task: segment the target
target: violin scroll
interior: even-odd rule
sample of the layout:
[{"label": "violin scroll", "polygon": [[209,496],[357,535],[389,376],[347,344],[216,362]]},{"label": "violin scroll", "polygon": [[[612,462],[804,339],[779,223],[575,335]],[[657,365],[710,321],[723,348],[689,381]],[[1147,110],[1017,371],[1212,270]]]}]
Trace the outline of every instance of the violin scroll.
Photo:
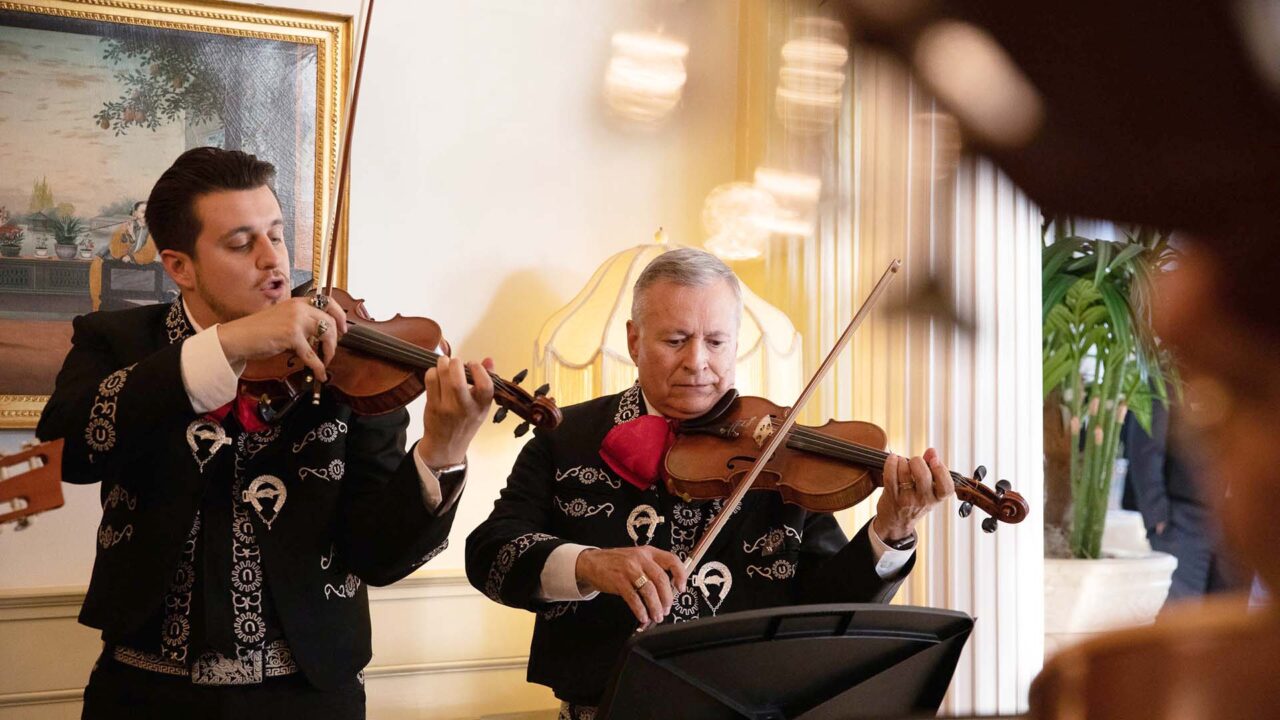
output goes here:
[{"label": "violin scroll", "polygon": [[999,522],[1018,523],[1025,519],[1030,511],[1029,504],[1019,493],[1012,491],[1009,481],[1000,479],[993,489],[983,483],[987,472],[984,466],[978,466],[970,479],[952,473],[956,483],[956,495],[961,501],[958,511],[959,517],[968,517],[976,506],[990,516],[983,520],[982,529],[989,533],[996,531]]}]

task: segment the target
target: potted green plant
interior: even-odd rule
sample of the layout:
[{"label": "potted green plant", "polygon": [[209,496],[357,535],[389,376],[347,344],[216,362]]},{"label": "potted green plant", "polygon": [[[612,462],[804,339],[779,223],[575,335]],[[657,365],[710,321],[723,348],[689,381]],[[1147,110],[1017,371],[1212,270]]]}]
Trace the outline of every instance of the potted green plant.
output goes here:
[{"label": "potted green plant", "polygon": [[21,254],[24,238],[24,231],[16,226],[8,225],[0,229],[0,256],[7,257],[16,257]]},{"label": "potted green plant", "polygon": [[66,260],[75,258],[77,253],[79,240],[85,231],[84,223],[76,217],[57,215],[51,220],[51,227],[55,242],[55,252],[58,258]]},{"label": "potted green plant", "polygon": [[1046,648],[1051,650],[1076,636],[1120,625],[1150,622],[1163,603],[1176,560],[1167,554],[1147,552],[1135,557],[1104,557],[1102,541],[1114,468],[1121,448],[1121,432],[1127,413],[1149,430],[1154,399],[1167,400],[1172,371],[1151,330],[1152,280],[1176,257],[1166,233],[1146,228],[1127,233],[1124,240],[1110,241],[1076,236],[1074,222],[1067,218],[1045,219],[1042,263],[1043,313],[1043,385],[1045,396],[1046,506]]}]

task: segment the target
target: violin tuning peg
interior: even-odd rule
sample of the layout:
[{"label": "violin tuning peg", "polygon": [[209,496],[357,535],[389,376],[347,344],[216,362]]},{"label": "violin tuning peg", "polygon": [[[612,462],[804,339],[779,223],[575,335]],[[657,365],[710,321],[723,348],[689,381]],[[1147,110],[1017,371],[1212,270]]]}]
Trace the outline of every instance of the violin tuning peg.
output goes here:
[{"label": "violin tuning peg", "polygon": [[15,529],[20,531],[26,529],[32,525],[32,519],[28,517],[24,517],[19,519],[15,523]]},{"label": "violin tuning peg", "polygon": [[528,422],[523,422],[517,426],[514,432],[514,437],[521,437],[528,432],[530,426]]},{"label": "violin tuning peg", "polygon": [[528,373],[528,369],[523,369],[512,378],[512,383],[518,385],[525,379]]},{"label": "violin tuning peg", "polygon": [[973,474],[973,478],[975,482],[980,483],[984,482],[987,471],[985,467],[980,465],[974,470]]},{"label": "violin tuning peg", "polygon": [[493,423],[497,424],[502,422],[508,414],[508,408],[504,407],[500,407],[495,413],[493,419]]},{"label": "violin tuning peg", "polygon": [[1011,489],[1011,483],[1007,480],[1002,479],[996,483],[995,487],[998,495],[1002,495]]},{"label": "violin tuning peg", "polygon": [[974,505],[970,502],[966,501],[960,504],[958,511],[959,516],[962,518],[967,518],[971,513]]},{"label": "violin tuning peg", "polygon": [[997,520],[993,517],[988,517],[982,521],[981,528],[987,533],[994,533],[998,526]]},{"label": "violin tuning peg", "polygon": [[544,383],[543,385],[536,389],[534,393],[535,397],[542,397],[547,395],[550,388],[549,384]]}]

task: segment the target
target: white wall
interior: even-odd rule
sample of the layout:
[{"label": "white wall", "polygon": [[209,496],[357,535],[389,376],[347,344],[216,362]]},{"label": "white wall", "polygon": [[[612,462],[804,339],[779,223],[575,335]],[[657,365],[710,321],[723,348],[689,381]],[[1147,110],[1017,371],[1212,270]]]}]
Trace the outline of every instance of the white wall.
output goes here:
[{"label": "white wall", "polygon": [[[724,0],[677,3],[660,0],[380,0],[373,22],[354,145],[349,287],[380,318],[396,313],[430,316],[442,325],[457,354],[469,360],[491,355],[505,377],[531,364],[533,340],[543,319],[573,296],[600,261],[614,252],[650,239],[657,226],[665,226],[675,242],[698,242],[700,202],[712,187],[733,178],[738,2]],[[92,634],[68,629],[70,600],[88,582],[99,512],[96,487],[64,486],[68,504],[21,533],[0,531],[0,605],[43,607],[50,592],[81,656],[93,645]],[[600,85],[613,31],[657,29],[659,25],[690,43],[685,99],[665,128],[635,135],[611,124],[601,107]],[[449,659],[404,654],[431,650],[424,626],[389,635],[384,630],[399,623],[375,601],[375,668],[408,666],[460,688],[522,683],[523,673],[483,666],[527,651],[527,619],[521,614],[483,623],[512,630],[502,648],[490,647],[471,634],[452,637]],[[485,427],[472,448],[469,478],[449,550],[431,563],[427,576],[443,575],[457,602],[489,602],[457,582],[466,533],[486,516],[522,443],[510,437],[515,421]],[[371,716],[449,717],[516,708],[497,704],[496,693],[471,692],[475,705],[432,705],[433,692],[396,691],[380,681],[370,685]],[[65,662],[76,672],[24,673],[33,685],[0,687],[0,717],[71,713],[73,705],[6,705],[11,693],[70,691],[89,668],[83,659]],[[359,0],[276,0],[271,4],[347,15],[358,11]],[[0,451],[13,451],[30,433],[0,432]],[[424,613],[445,615],[445,606],[434,596],[419,600]],[[0,678],[10,674],[19,657],[0,653]],[[0,637],[18,627],[13,616],[0,613]],[[550,704],[549,694],[521,690],[538,705]]]}]

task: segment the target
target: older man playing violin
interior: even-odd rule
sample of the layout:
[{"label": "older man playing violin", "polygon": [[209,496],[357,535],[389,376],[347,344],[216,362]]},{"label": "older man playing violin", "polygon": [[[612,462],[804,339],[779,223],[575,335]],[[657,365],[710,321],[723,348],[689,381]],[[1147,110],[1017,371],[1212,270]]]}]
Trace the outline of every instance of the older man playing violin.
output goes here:
[{"label": "older man playing violin", "polygon": [[954,491],[952,477],[933,449],[911,460],[890,454],[883,469],[884,486],[874,518],[849,541],[833,517],[784,503],[777,493],[752,492],[696,568],[687,574],[683,563],[724,505],[720,500],[686,502],[666,490],[659,469],[669,433],[643,417],[657,414],[672,424],[704,417],[731,396],[742,304],[738,279],[721,261],[704,251],[678,248],[654,259],[636,281],[628,330],[629,351],[639,370],[639,382],[626,391],[565,408],[563,424],[551,432],[538,432],[521,453],[491,515],[468,537],[466,563],[470,582],[497,602],[537,612],[528,672],[530,681],[550,686],[563,703],[562,718],[592,717],[623,643],[640,624],[682,622],[729,612],[772,606],[824,602],[887,602],[913,566],[917,521]]}]

